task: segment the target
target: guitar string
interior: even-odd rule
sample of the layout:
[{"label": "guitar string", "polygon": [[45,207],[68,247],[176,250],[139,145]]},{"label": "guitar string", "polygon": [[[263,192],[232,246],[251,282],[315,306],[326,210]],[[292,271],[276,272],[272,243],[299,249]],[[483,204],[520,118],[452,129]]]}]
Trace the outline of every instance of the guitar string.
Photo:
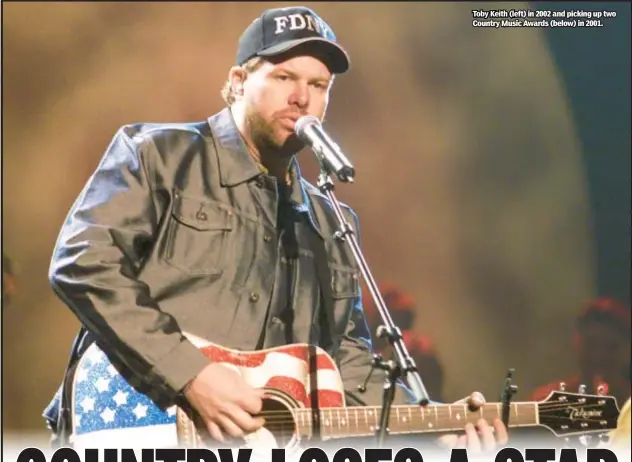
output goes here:
[{"label": "guitar string", "polygon": [[[559,403],[544,403],[538,405],[536,409],[548,412],[564,409],[572,409],[577,407],[586,408],[594,408],[602,405],[596,403],[590,404],[578,404],[570,405]],[[373,413],[380,410],[379,406],[356,409],[352,407],[340,407],[324,408],[320,409],[320,413],[342,412],[346,413],[350,412],[355,414],[360,413],[369,412]],[[291,409],[274,411],[263,411],[256,415],[273,415],[277,414],[281,415],[289,413],[303,414],[312,414],[312,408],[295,408]],[[448,414],[459,412],[454,410],[454,405],[445,405],[446,407],[440,405],[427,408],[429,410],[421,412],[428,414],[435,413]],[[420,407],[412,407],[404,405],[400,407],[395,406],[391,409],[397,409],[408,413],[408,411],[416,411],[424,409]],[[515,412],[515,406],[527,406],[531,407],[532,402],[516,403],[510,405],[511,412]],[[481,415],[481,411],[471,411],[467,409],[466,415],[471,416],[477,413]],[[488,404],[486,409],[491,409],[493,406]],[[463,405],[455,405],[460,408]],[[537,402],[532,403],[537,405]]]},{"label": "guitar string", "polygon": [[[303,421],[299,422],[295,419],[278,416],[266,420],[266,424],[284,422],[293,424],[297,423],[300,425],[306,425]],[[339,425],[347,426],[355,421],[356,425],[362,420],[360,419],[343,419],[333,418],[329,419],[320,419],[329,422],[333,422]],[[427,421],[423,419],[409,419],[405,421],[395,419],[391,419],[389,424],[406,425],[411,424],[411,422],[424,423]],[[574,418],[572,422],[587,423],[597,423],[605,419],[591,418],[586,418],[578,419]],[[549,420],[568,420],[568,418],[563,416],[557,416],[553,415],[546,418]],[[367,425],[370,421],[364,420],[363,425]],[[313,423],[313,419],[308,419],[308,423]],[[468,421],[463,422],[468,424]]]},{"label": "guitar string", "polygon": [[[337,416],[329,415],[330,419],[325,419],[325,425],[318,425],[318,432],[325,436],[336,436],[336,434],[344,430],[347,434],[364,435],[371,435],[377,426],[377,419],[374,425],[369,425],[366,419],[362,426],[358,425],[359,421],[356,414],[356,422],[355,429],[350,419],[341,419],[339,413]],[[280,437],[286,437],[285,433],[289,432],[288,438],[296,433],[309,432],[308,435],[313,434],[313,420],[308,418],[307,425],[303,422],[298,422],[293,417],[285,418],[280,415],[272,417],[274,418],[267,419],[265,427],[272,432],[281,433]],[[420,428],[412,429],[411,426],[416,425],[425,421],[425,416],[420,415],[405,421],[391,419],[388,426],[393,430],[403,433],[426,433],[434,431],[458,431],[464,427],[458,426],[438,430],[431,428]],[[598,422],[604,419],[597,418],[572,419],[579,423],[592,422]],[[568,420],[568,418],[561,416],[547,416],[548,419]],[[311,409],[295,409],[304,413],[308,413]],[[582,407],[596,407],[599,404],[589,404]],[[267,411],[274,414],[283,413],[282,411]],[[598,430],[606,430],[609,428],[602,428]],[[288,411],[284,412],[287,417]],[[320,411],[327,411],[326,408]],[[557,403],[547,403],[555,405]]]},{"label": "guitar string", "polygon": [[[344,427],[353,426],[355,419],[355,427],[359,427],[362,420],[362,426],[370,426],[370,420],[374,420],[374,424],[378,423],[378,419],[343,418],[336,416],[325,416],[321,421],[325,421],[326,426],[332,425],[340,427]],[[312,426],[314,422],[311,418],[297,420],[291,417],[277,416],[267,416],[266,421],[266,427],[276,424],[285,424],[293,426]],[[406,426],[424,424],[427,420],[421,417],[404,420],[391,418],[389,422],[390,426]],[[608,419],[594,418],[574,418],[573,422],[582,424],[583,423],[600,423]],[[567,421],[569,417],[552,415],[545,418],[548,420]],[[448,427],[450,428],[464,428],[451,420],[455,424]],[[464,423],[475,423],[475,421],[465,420]],[[601,427],[605,429],[610,427]],[[438,425],[443,426],[440,422]],[[436,420],[442,420],[441,418]]]},{"label": "guitar string", "polygon": [[[313,425],[312,419],[308,419],[308,425],[303,422],[298,422],[290,417],[276,416],[266,421],[266,428],[271,428],[273,424],[286,424],[293,427],[295,426],[304,427]],[[350,419],[343,419],[338,416],[331,415],[329,419],[325,418],[326,423],[324,428],[322,424],[319,426],[326,429],[338,426],[340,430],[342,426],[347,427],[351,424]],[[418,418],[411,418],[406,423],[392,418],[389,424],[393,427],[409,426],[413,424],[413,420],[415,424],[425,422],[425,418],[418,416]],[[580,423],[595,423],[600,422],[605,419],[595,418],[584,418],[580,419],[573,419],[573,421]],[[547,419],[569,420],[568,418],[563,416],[548,416]],[[362,426],[367,426],[369,422],[366,419]],[[457,426],[449,428],[453,429],[458,429],[463,427]],[[356,418],[356,427],[358,427],[359,419]],[[341,423],[346,420],[348,423]],[[431,427],[426,430],[433,430]]]},{"label": "guitar string", "polygon": [[[328,436],[344,434],[349,435],[360,435],[371,434],[377,429],[377,425],[365,426],[340,426],[331,425],[317,427],[317,432],[324,436]],[[276,433],[280,432],[282,433],[289,432],[303,434],[307,433],[312,434],[314,433],[312,425],[306,425],[302,424],[297,427],[293,422],[281,422],[274,425],[265,425],[269,432]],[[400,433],[424,433],[439,432],[462,431],[463,427],[460,426],[446,427],[438,429],[426,427],[422,428],[414,428],[409,425],[389,425],[389,431]],[[594,429],[582,429],[581,431],[589,432],[592,431],[606,431],[613,428],[609,427]]]},{"label": "guitar string", "polygon": [[[367,428],[370,433],[376,428],[376,425],[368,426],[364,425],[361,427],[356,425],[356,427],[344,425],[338,425],[336,429],[335,423],[318,426],[320,433],[332,435],[343,430],[348,433],[354,433],[353,430],[356,429],[355,433],[366,434]],[[300,433],[302,431],[312,431],[311,420],[310,425],[298,424],[298,429],[295,421],[281,421],[275,420],[265,426],[269,431],[279,430],[284,433],[289,426],[293,432],[296,430]],[[401,429],[412,426],[412,423],[404,424],[394,422],[390,422],[389,429],[404,432],[425,433],[435,431],[458,431],[464,427],[458,426],[446,428],[438,430],[433,428]],[[609,428],[602,429],[597,430],[608,430]]]}]

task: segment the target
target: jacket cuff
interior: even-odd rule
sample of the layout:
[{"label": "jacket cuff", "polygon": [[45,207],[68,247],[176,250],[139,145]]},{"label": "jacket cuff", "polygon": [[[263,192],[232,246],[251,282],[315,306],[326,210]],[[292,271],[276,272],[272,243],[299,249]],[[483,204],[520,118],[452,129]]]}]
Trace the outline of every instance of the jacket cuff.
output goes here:
[{"label": "jacket cuff", "polygon": [[165,384],[172,393],[178,394],[182,392],[186,385],[190,382],[207,366],[211,363],[210,359],[198,348],[189,341],[184,338],[175,348],[161,358],[154,364],[153,371]]}]

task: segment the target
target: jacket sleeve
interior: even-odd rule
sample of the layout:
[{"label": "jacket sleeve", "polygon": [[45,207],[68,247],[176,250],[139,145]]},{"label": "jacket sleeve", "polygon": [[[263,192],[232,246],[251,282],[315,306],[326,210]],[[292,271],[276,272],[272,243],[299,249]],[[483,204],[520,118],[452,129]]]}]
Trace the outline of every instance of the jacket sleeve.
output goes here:
[{"label": "jacket sleeve", "polygon": [[[363,394],[358,391],[358,386],[363,384],[371,369],[374,351],[372,346],[370,333],[363,309],[361,293],[357,298],[353,306],[351,314],[340,344],[336,357],[347,396],[347,405],[381,405],[383,401],[383,389],[385,381],[385,371],[375,368]],[[402,381],[397,380],[394,404],[412,404],[412,394]],[[345,209],[352,219],[351,223],[358,241],[360,240],[359,233],[359,224],[356,214],[350,209]]]},{"label": "jacket sleeve", "polygon": [[97,340],[99,346],[151,386],[171,399],[210,362],[202,353],[184,337],[175,319],[163,311],[152,297],[148,286],[137,277],[155,241],[162,212],[152,186],[151,167],[152,143],[121,129],[114,137],[97,168],[72,207],[60,231],[49,268],[49,279],[53,289]]}]

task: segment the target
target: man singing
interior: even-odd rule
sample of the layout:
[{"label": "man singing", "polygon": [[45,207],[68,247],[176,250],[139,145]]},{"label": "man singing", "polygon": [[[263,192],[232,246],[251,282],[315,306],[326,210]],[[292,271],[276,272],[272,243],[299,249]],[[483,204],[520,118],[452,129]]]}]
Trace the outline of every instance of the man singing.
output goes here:
[{"label": "man singing", "polygon": [[[95,340],[111,359],[142,381],[164,407],[184,401],[198,413],[211,437],[220,442],[258,429],[264,422],[257,414],[261,409],[263,392],[249,385],[237,372],[211,361],[182,334],[187,333],[236,350],[254,350],[296,343],[316,343],[330,353],[339,366],[349,405],[381,405],[384,376],[376,371],[364,395],[356,391],[369,372],[372,354],[370,338],[362,308],[359,271],[348,245],[333,238],[338,225],[329,201],[302,177],[295,156],[304,146],[294,133],[295,122],[304,115],[324,118],[334,77],[349,69],[348,53],[338,44],[330,27],[309,8],[291,7],[266,11],[249,25],[238,42],[236,65],[230,69],[222,94],[228,106],[204,122],[188,124],[141,124],[124,126],[115,135],[99,165],[72,208],[60,233],[50,268],[50,284],[90,333],[82,344]],[[506,442],[506,430],[499,420],[492,426],[481,420],[476,428],[468,426],[460,443],[472,447],[493,445]],[[353,209],[342,207],[347,219],[358,232],[358,221]],[[395,404],[405,404],[410,397],[402,385],[396,393]]]}]

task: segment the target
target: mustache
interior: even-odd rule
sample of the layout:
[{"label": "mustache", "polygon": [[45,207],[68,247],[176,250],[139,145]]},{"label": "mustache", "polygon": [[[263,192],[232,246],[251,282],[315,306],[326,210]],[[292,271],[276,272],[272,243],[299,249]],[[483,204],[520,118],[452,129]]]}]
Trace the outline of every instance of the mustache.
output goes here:
[{"label": "mustache", "polygon": [[293,110],[289,110],[287,111],[282,111],[276,114],[277,119],[278,118],[287,118],[292,120],[295,122],[302,117],[307,115],[307,112]]}]

